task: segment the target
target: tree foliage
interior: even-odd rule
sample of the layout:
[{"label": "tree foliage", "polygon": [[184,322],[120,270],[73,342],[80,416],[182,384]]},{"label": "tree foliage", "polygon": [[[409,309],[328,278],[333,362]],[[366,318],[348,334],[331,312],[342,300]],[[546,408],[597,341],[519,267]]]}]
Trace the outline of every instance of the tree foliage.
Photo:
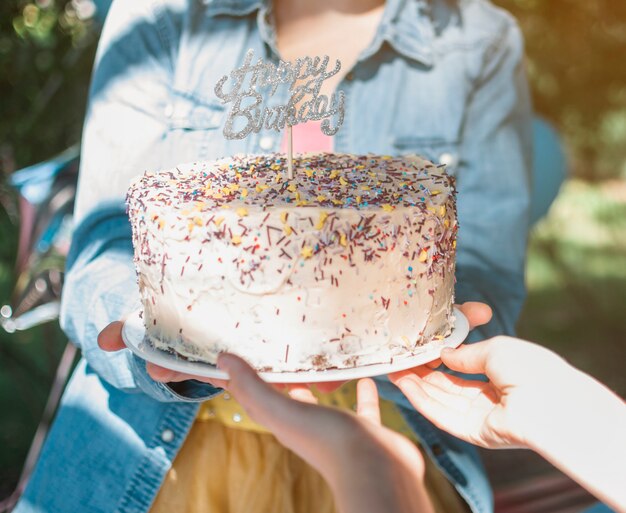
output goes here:
[{"label": "tree foliage", "polygon": [[626,177],[626,46],[626,3],[618,0],[495,0],[498,4],[511,12],[519,21],[525,36],[529,73],[536,110],[552,122],[563,135],[567,143],[573,174],[586,179],[599,179],[619,176]]},{"label": "tree foliage", "polygon": [[0,120],[0,163],[5,172],[49,158],[76,142],[80,137],[90,74],[97,36],[97,27],[92,18],[94,13],[92,2],[63,0],[40,0],[33,2],[22,0],[3,0],[0,4]]}]

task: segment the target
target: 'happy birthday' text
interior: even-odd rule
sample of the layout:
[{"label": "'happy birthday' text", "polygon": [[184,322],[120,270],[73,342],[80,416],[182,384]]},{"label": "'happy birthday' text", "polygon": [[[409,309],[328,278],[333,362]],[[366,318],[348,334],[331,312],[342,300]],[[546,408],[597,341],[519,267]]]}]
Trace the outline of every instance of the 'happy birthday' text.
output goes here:
[{"label": "'happy birthday' text", "polygon": [[[342,65],[338,59],[333,70],[328,70],[329,57],[302,57],[293,62],[280,61],[278,66],[260,59],[253,65],[253,49],[246,53],[244,64],[221,78],[215,87],[215,93],[224,103],[233,103],[223,131],[225,137],[229,139],[242,139],[252,132],[258,133],[262,128],[270,130],[282,131],[285,126],[290,126],[310,120],[322,120],[321,129],[326,135],[333,136],[343,123],[345,95],[342,90],[332,94],[329,101],[328,96],[320,94],[323,82],[340,71]],[[269,87],[268,96],[273,96],[280,84],[289,84],[290,97],[286,105],[264,106],[261,91]],[[246,125],[242,128],[235,131],[235,124],[241,125],[242,122]],[[229,90],[224,90],[230,77]],[[336,115],[336,123],[332,124]]]}]

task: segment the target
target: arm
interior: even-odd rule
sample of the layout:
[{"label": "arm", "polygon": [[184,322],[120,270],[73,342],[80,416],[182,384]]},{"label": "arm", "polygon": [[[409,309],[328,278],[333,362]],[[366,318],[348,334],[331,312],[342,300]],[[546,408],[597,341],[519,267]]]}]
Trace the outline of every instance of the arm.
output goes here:
[{"label": "arm", "polygon": [[531,118],[529,97],[523,67],[523,42],[518,28],[512,20],[507,22],[501,34],[486,52],[481,73],[475,80],[474,90],[470,97],[463,128],[457,184],[458,190],[458,217],[460,222],[457,261],[457,302],[478,301],[486,303],[494,308],[494,316],[491,322],[473,333],[471,340],[477,340],[499,334],[512,334],[525,296],[524,269],[528,228],[531,152],[530,124]]},{"label": "arm", "polygon": [[626,480],[626,407],[621,399],[594,379],[572,367],[551,351],[531,343],[507,337],[497,337],[486,341],[442,352],[442,361],[453,370],[465,373],[485,373],[490,382],[471,381],[423,367],[395,374],[391,378],[420,412],[440,428],[466,441],[489,448],[522,447],[532,448],[617,511],[626,511],[626,490],[623,485]]},{"label": "arm", "polygon": [[62,304],[61,325],[72,341],[80,347],[90,366],[104,379],[116,387],[129,391],[142,391],[160,401],[203,400],[218,392],[215,388],[190,381],[172,386],[156,382],[147,374],[144,362],[136,358],[127,349],[114,353],[106,353],[97,346],[97,334],[112,321],[124,318],[140,306],[133,260],[130,229],[123,202],[130,178],[144,169],[161,166],[160,141],[166,129],[163,112],[168,98],[175,49],[170,45],[175,41],[173,23],[176,13],[166,16],[152,11],[153,2],[134,0],[130,2],[115,2],[108,15],[98,50],[84,130],[80,171],[75,213],[76,228],[67,265],[67,272]]},{"label": "arm", "polygon": [[[620,398],[596,380],[561,361],[563,377],[561,384],[563,388],[554,396],[558,398],[555,407],[544,416],[540,414],[536,422],[528,429],[528,443],[531,448],[618,512],[626,512],[626,493],[624,485],[626,478],[626,407]],[[537,402],[542,400],[537,396]]]}]

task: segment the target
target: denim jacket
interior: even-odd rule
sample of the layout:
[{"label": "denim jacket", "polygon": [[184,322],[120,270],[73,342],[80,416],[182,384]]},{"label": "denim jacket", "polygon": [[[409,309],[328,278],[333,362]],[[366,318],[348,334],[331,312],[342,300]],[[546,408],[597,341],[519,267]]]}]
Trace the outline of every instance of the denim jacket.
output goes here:
[{"label": "denim jacket", "polygon": [[[116,0],[109,13],[98,50],[85,126],[76,213],[77,226],[70,254],[62,307],[62,327],[84,356],[71,379],[37,467],[16,512],[147,512],[196,415],[199,403],[221,391],[196,381],[168,385],[155,382],[147,375],[144,363],[126,350],[107,354],[97,347],[97,333],[112,320],[119,320],[140,306],[133,263],[130,230],[122,201],[130,179],[144,170],[163,168],[185,162],[233,154],[278,151],[281,136],[264,130],[243,140],[225,140],[221,132],[227,111],[212,91],[218,79],[240,64],[248,48],[269,59],[278,60],[270,8],[264,0]],[[520,31],[511,17],[484,0],[388,0],[375,37],[338,87],[346,93],[345,122],[333,140],[337,152],[396,154],[418,153],[443,164],[457,177],[459,229],[456,301],[479,300],[494,306],[492,323],[473,333],[473,340],[512,331],[524,297],[524,264],[528,225],[530,146],[530,108],[522,63],[523,49]],[[383,397],[394,400],[430,455],[476,513],[485,513],[493,510],[489,486],[474,449],[437,429],[420,415],[385,377],[377,381]],[[288,91],[280,87],[271,101],[284,104]]]}]

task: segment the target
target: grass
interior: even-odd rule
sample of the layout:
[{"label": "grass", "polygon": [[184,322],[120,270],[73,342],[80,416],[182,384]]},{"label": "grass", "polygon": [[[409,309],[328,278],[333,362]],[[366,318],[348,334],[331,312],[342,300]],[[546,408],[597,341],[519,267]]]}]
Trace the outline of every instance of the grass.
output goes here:
[{"label": "grass", "polygon": [[[623,316],[626,303],[626,181],[614,181],[593,185],[571,179],[564,187],[548,216],[533,230],[528,261],[528,299],[519,324],[520,336],[543,344],[557,351],[573,363],[606,383],[621,394],[626,396],[626,375],[623,370],[626,323]],[[55,367],[64,346],[64,340],[57,326],[50,325],[23,333],[8,335],[0,330],[0,412],[0,498],[8,493],[16,480],[44,405]],[[0,305],[8,300],[13,282],[13,267],[17,230],[0,208]]]}]

